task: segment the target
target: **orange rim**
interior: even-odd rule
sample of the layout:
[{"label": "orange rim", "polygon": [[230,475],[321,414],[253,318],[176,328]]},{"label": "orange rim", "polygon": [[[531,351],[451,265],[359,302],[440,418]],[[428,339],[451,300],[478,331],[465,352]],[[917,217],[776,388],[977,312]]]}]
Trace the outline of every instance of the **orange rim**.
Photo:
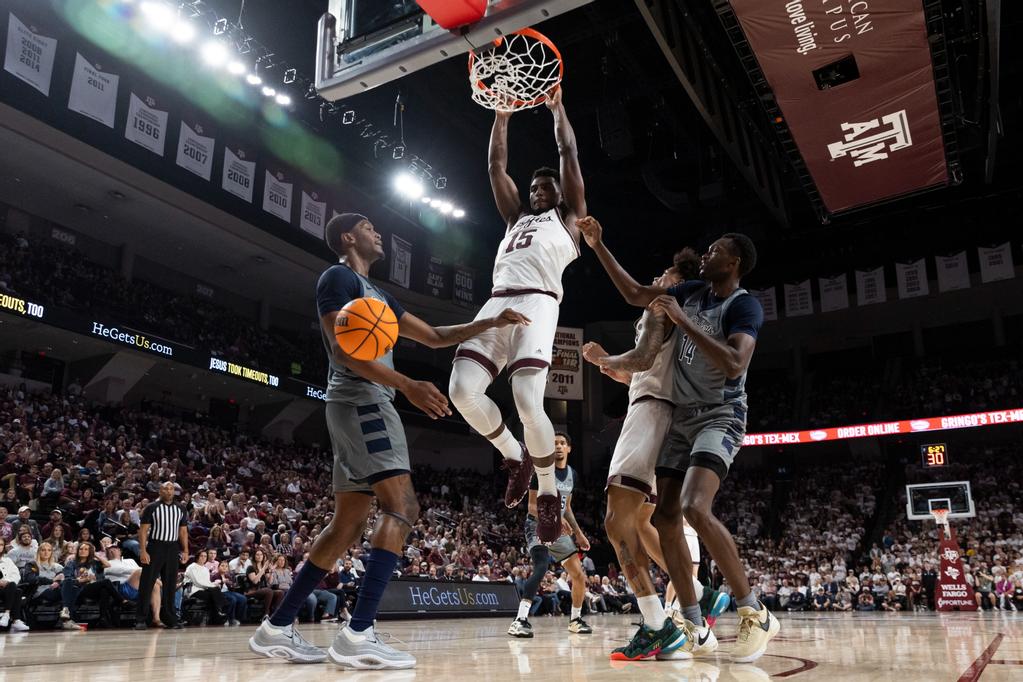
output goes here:
[{"label": "orange rim", "polygon": [[[511,33],[514,35],[521,35],[532,38],[542,43],[553,52],[559,62],[559,82],[563,79],[564,71],[564,63],[560,51],[550,39],[538,31],[532,28],[524,28]],[[528,101],[515,99],[510,101],[511,105],[518,108],[534,106],[546,100],[550,96],[545,94]],[[471,77],[475,57],[474,51],[469,51],[468,68]],[[477,89],[486,92],[492,91],[481,81],[477,80],[476,85]],[[500,36],[492,42],[495,47],[499,47],[504,40],[504,36]],[[553,91],[557,84],[550,89]]]}]

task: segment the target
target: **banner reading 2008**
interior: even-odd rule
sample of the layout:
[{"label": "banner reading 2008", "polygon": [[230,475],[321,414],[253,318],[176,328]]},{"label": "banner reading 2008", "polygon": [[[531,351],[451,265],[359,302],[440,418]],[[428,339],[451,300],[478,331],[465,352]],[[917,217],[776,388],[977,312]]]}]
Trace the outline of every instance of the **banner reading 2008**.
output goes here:
[{"label": "banner reading 2008", "polygon": [[581,347],[583,343],[583,328],[559,327],[556,333],[552,355],[552,360],[545,391],[545,398],[567,400],[583,400],[583,381]]}]

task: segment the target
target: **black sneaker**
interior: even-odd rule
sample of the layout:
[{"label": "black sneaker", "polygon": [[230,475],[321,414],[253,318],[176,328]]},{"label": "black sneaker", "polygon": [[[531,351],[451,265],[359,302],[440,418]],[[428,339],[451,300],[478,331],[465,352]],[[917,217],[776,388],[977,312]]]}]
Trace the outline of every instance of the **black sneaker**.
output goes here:
[{"label": "black sneaker", "polygon": [[527,619],[515,619],[507,631],[509,635],[518,638],[533,638],[533,633],[532,626]]},{"label": "black sneaker", "polygon": [[591,634],[593,631],[591,627],[580,617],[571,620],[568,626],[568,631],[577,634]]}]

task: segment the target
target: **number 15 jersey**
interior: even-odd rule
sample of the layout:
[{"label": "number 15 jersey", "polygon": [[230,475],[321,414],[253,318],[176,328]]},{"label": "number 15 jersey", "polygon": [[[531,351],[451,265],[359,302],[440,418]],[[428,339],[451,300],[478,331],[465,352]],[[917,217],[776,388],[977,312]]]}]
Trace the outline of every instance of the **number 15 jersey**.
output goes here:
[{"label": "number 15 jersey", "polygon": [[566,267],[579,256],[579,244],[563,221],[560,210],[555,208],[539,214],[523,214],[508,230],[497,251],[493,273],[493,293],[514,292],[542,292],[551,294],[560,302],[563,294],[562,275]]}]

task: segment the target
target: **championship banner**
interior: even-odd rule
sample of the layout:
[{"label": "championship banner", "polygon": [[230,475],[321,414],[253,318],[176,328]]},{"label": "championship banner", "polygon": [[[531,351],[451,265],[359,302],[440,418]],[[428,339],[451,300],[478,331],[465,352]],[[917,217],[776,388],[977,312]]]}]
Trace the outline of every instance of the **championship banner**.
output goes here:
[{"label": "championship banner", "polygon": [[794,284],[785,283],[784,288],[786,317],[793,317],[809,315],[813,313],[813,308],[811,287],[810,280],[807,280]]},{"label": "championship banner", "polygon": [[583,328],[559,327],[556,331],[553,349],[551,366],[548,375],[544,398],[567,400],[583,400],[583,382],[581,345],[583,345]]},{"label": "championship banner", "polygon": [[256,165],[255,161],[247,161],[245,150],[239,149],[237,154],[228,147],[225,147],[222,177],[222,185],[223,189],[248,202],[252,202],[254,179]]},{"label": "championship banner", "polygon": [[391,239],[391,254],[390,281],[407,289],[410,284],[410,280],[412,249],[412,244],[392,234]]},{"label": "championship banner", "polygon": [[728,0],[827,209],[834,213],[949,182],[924,6],[920,0],[888,0],[880,5],[862,0],[775,0]]},{"label": "championship banner", "polygon": [[475,270],[461,266],[454,266],[453,294],[452,299],[454,303],[464,307],[474,307],[474,290]]},{"label": "championship banner", "polygon": [[207,137],[202,134],[206,131],[202,124],[196,123],[194,127],[181,120],[176,161],[177,165],[191,172],[207,181],[211,179],[215,141],[213,137]]},{"label": "championship banner", "polygon": [[980,262],[982,283],[986,283],[1014,278],[1014,266],[1011,251],[1011,244],[1007,242],[999,246],[990,248],[981,247],[977,249]]},{"label": "championship banner", "polygon": [[832,277],[823,277],[818,279],[820,294],[821,308],[822,312],[828,312],[848,308],[849,304],[847,275],[845,273]]},{"label": "championship banner", "polygon": [[447,616],[472,616],[489,617],[514,614],[518,607],[519,597],[514,584],[506,582],[454,582],[430,580],[415,580],[397,579],[389,582],[380,601],[379,616],[383,619],[423,615],[428,617]]},{"label": "championship banner", "polygon": [[315,191],[310,194],[303,191],[301,193],[301,211],[300,228],[306,232],[320,240],[323,240],[325,236],[326,214],[326,202],[319,201],[319,195]]},{"label": "championship banner", "polygon": [[93,119],[113,129],[114,125],[119,76],[114,74],[105,73],[99,70],[99,65],[93,66],[77,52],[69,98],[68,109]]},{"label": "championship banner", "polygon": [[747,434],[743,441],[743,446],[780,445],[800,444],[851,439],[865,437],[873,437],[992,426],[1008,424],[1023,423],[1023,407],[1009,410],[1001,410],[960,415],[935,417],[857,425],[832,427],[801,431]]},{"label": "championship banner", "polygon": [[436,298],[449,299],[451,295],[450,290],[450,275],[451,271],[450,267],[444,265],[442,261],[438,258],[431,256],[427,262],[425,291]]},{"label": "championship banner", "polygon": [[862,306],[886,302],[886,287],[884,275],[884,271],[883,266],[872,270],[863,271],[859,270],[856,271],[856,281],[858,305]]},{"label": "championship banner", "polygon": [[970,283],[966,252],[962,251],[950,256],[936,256],[936,264],[939,292],[944,292],[970,288]]},{"label": "championship banner", "polygon": [[158,155],[163,157],[167,130],[168,112],[156,109],[156,101],[151,97],[147,97],[144,103],[133,91],[130,95],[130,100],[125,132],[125,138],[141,146]]},{"label": "championship banner", "polygon": [[914,262],[895,264],[898,293],[900,299],[912,298],[929,295],[929,287],[926,270],[926,260],[922,258]]},{"label": "championship banner", "polygon": [[265,176],[262,209],[288,223],[291,223],[291,214],[293,190],[293,183],[285,182],[285,174],[280,171],[273,173],[269,170],[265,170]]},{"label": "championship banner", "polygon": [[48,96],[50,87],[57,43],[56,39],[43,36],[35,32],[34,27],[30,28],[21,22],[13,13],[9,13],[9,23],[4,68],[8,72]]},{"label": "championship banner", "polygon": [[759,301],[762,307],[764,316],[764,321],[776,321],[778,318],[777,301],[775,286],[765,289],[749,289],[750,293]]},{"label": "championship banner", "polygon": [[[940,570],[935,588],[935,603],[938,611],[974,611],[978,610],[973,588],[966,582],[959,544],[950,538],[942,538],[939,547]],[[944,537],[944,530],[939,525],[939,531]]]}]

